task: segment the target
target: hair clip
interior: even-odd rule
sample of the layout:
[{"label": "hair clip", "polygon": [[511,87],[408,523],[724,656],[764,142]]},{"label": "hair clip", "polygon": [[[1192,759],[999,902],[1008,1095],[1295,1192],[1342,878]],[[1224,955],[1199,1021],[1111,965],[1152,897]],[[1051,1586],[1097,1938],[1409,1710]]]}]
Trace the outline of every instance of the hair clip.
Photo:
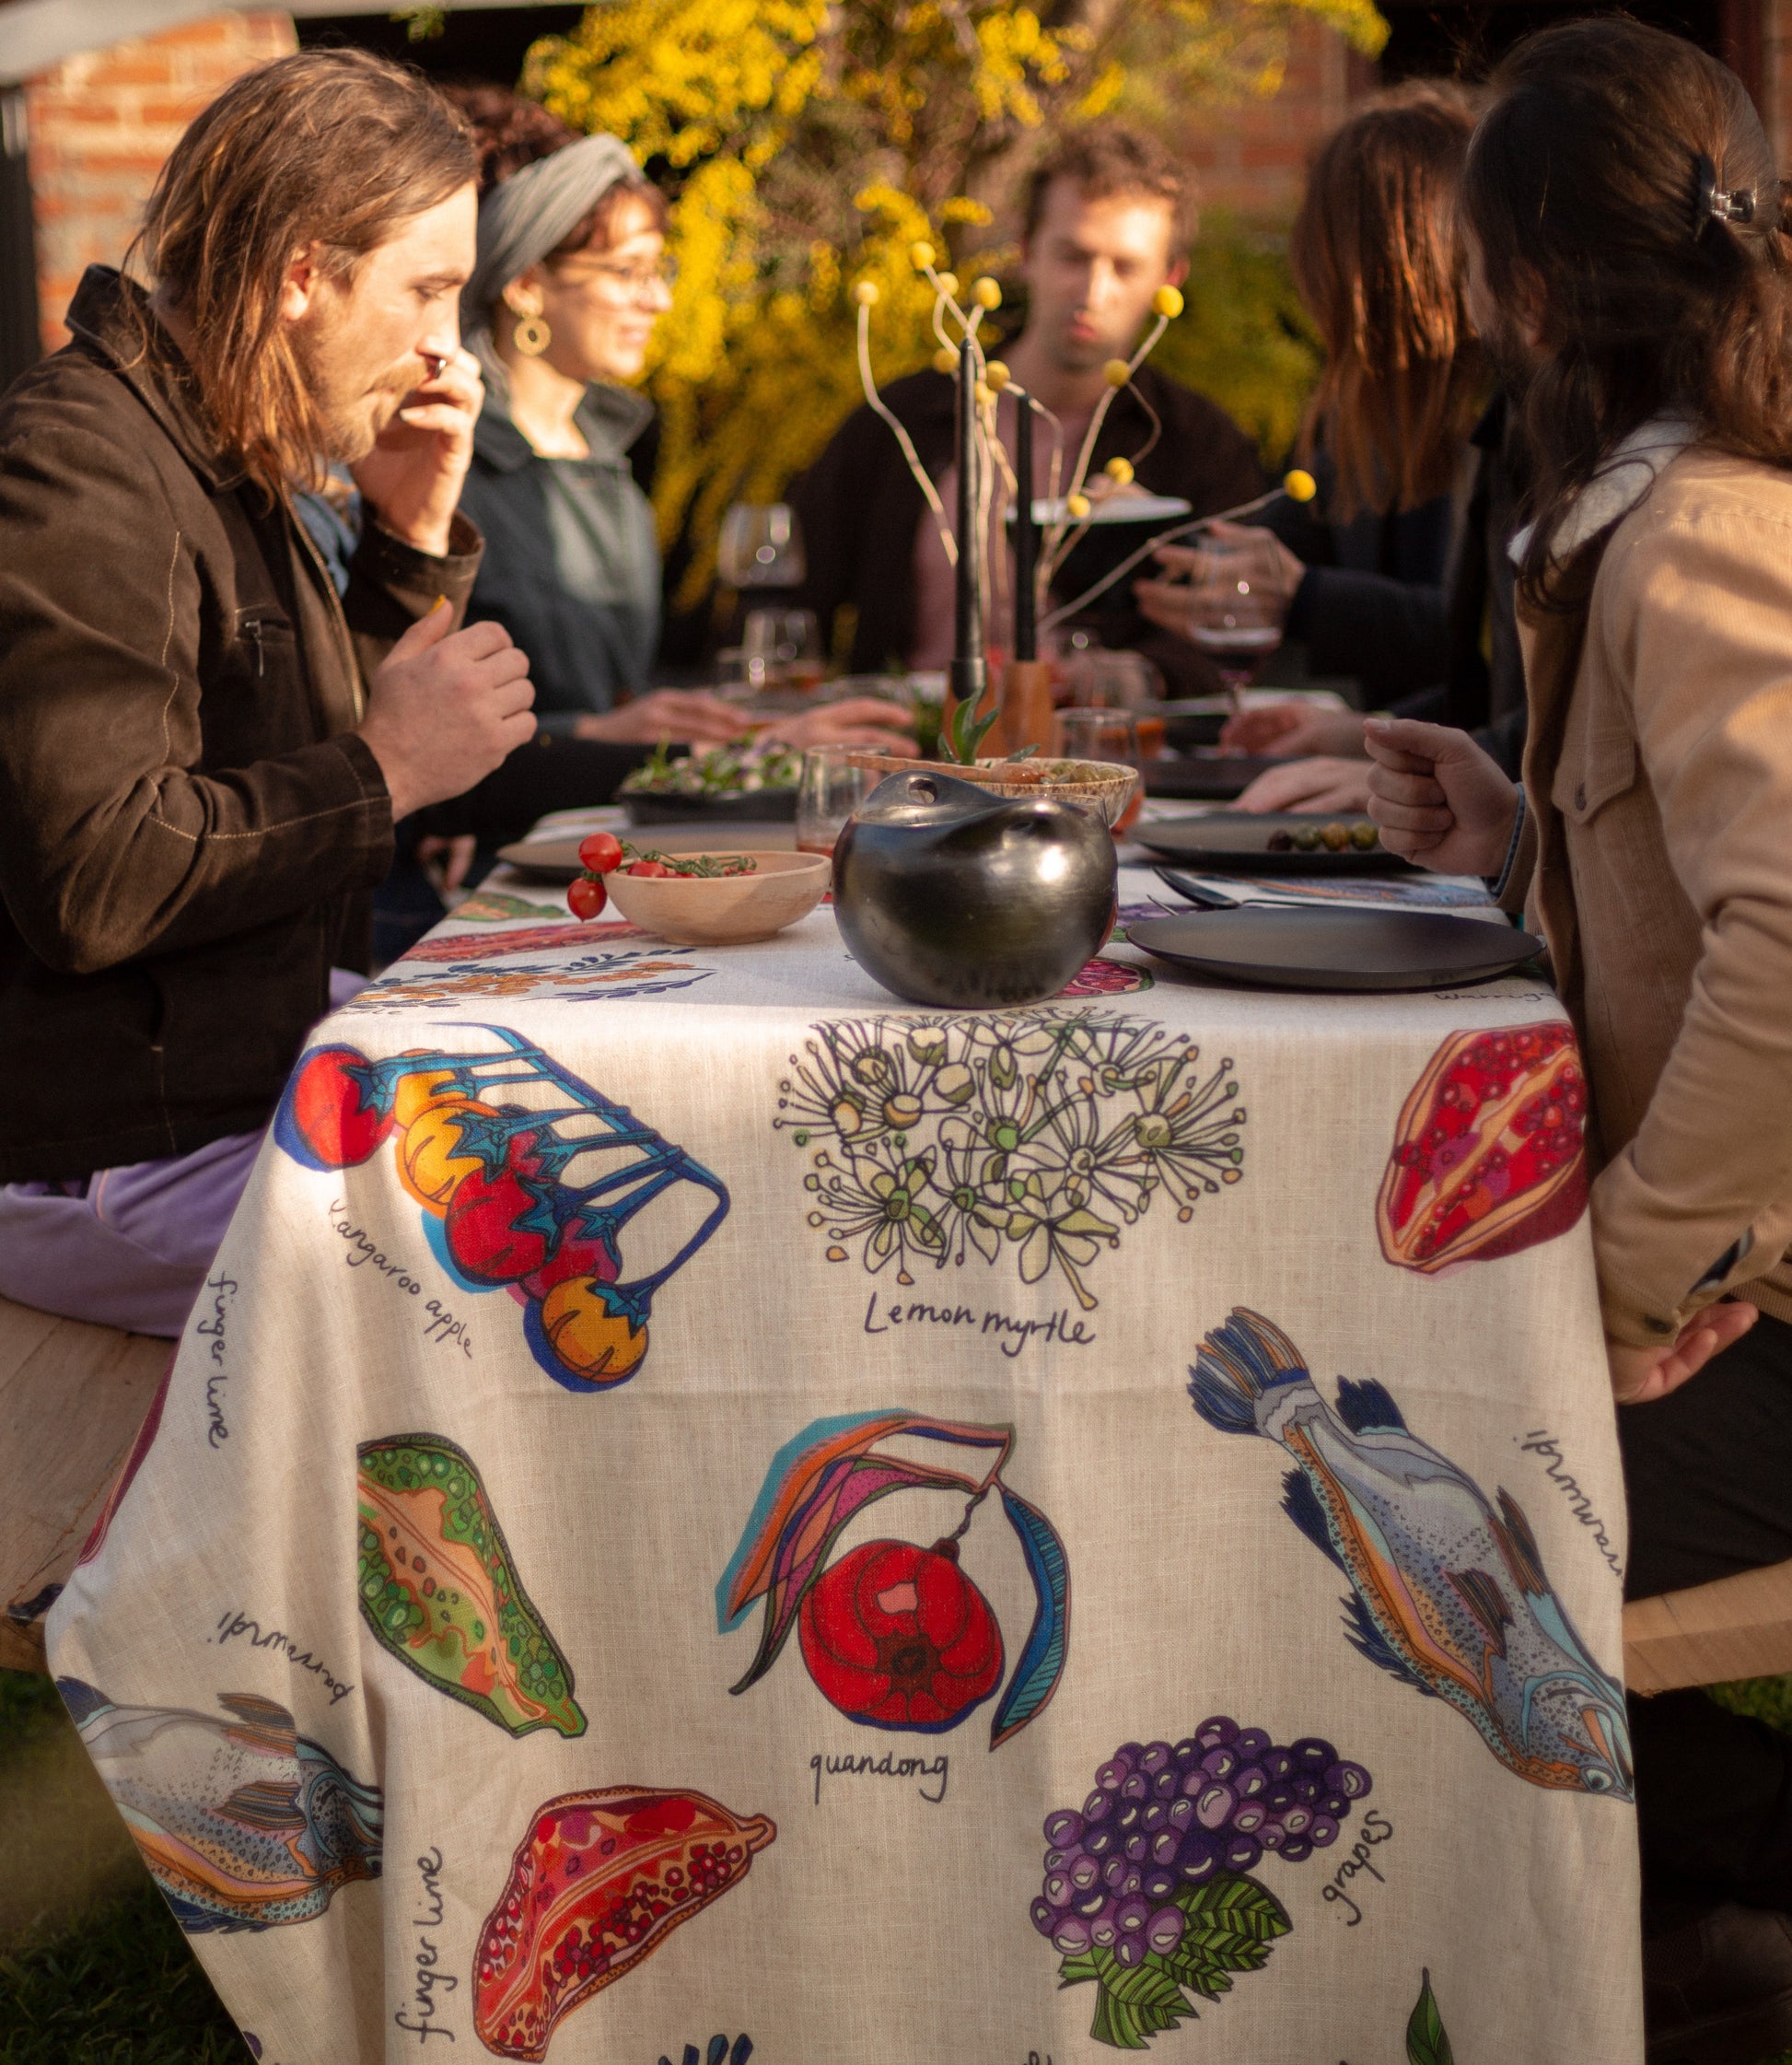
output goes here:
[{"label": "hair clip", "polygon": [[1757,190],[1753,188],[1723,189],[1718,186],[1716,168],[1710,157],[1701,154],[1696,160],[1697,181],[1697,198],[1694,215],[1694,236],[1701,234],[1707,220],[1750,225],[1753,223],[1757,210]]}]

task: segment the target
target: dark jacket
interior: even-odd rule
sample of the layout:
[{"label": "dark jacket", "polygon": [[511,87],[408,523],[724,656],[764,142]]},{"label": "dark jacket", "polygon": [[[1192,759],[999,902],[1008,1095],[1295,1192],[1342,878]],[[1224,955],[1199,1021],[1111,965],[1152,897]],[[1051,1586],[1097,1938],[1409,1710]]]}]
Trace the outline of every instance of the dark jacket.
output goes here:
[{"label": "dark jacket", "polygon": [[1266,512],[1264,520],[1308,567],[1290,606],[1286,630],[1304,643],[1310,674],[1356,677],[1379,702],[1431,687],[1444,678],[1449,659],[1448,578],[1459,511],[1455,496],[1443,496],[1410,509],[1383,512],[1366,509],[1345,522],[1327,515],[1333,495],[1333,470],[1321,454],[1311,462],[1321,494],[1306,506],[1284,500]]},{"label": "dark jacket", "polygon": [[129,306],[139,292],[109,268],[90,268],[68,313],[73,343],[24,375],[0,402],[0,1043],[10,1092],[0,1104],[0,1180],[75,1178],[104,1166],[180,1154],[267,1121],[308,1028],[327,1008],[329,969],[366,956],[367,892],[384,875],[392,851],[390,798],[376,760],[355,733],[368,672],[396,636],[441,596],[463,604],[478,559],[477,533],[460,524],[454,557],[436,560],[367,524],[342,601],[313,544],[285,508],[272,508],[217,451],[183,376],[174,346],[157,328],[153,361],[141,356]]},{"label": "dark jacket", "polygon": [[[846,604],[858,612],[849,663],[855,671],[879,671],[892,656],[903,661],[915,642],[913,559],[916,531],[927,508],[891,429],[865,405],[850,416],[791,494],[803,528],[809,575],[798,599],[820,616],[824,648],[832,651],[833,617]],[[1194,515],[1211,514],[1251,499],[1265,484],[1254,445],[1217,405],[1146,366],[1135,377],[1136,386],[1163,425],[1159,440],[1137,465],[1137,482],[1147,492],[1187,498]],[[1145,651],[1167,672],[1174,692],[1216,686],[1217,676],[1187,641],[1158,631],[1137,612],[1124,578],[1097,606],[1095,625],[1104,646]],[[922,464],[936,478],[953,461],[955,389],[950,378],[928,370],[890,384],[882,397],[911,434]],[[1111,456],[1131,457],[1150,437],[1151,420],[1132,392],[1122,391],[1109,411],[1089,469],[1096,475]],[[1074,588],[1054,600],[1073,600]]]},{"label": "dark jacket", "polygon": [[503,363],[482,337],[479,353],[487,390],[460,507],[483,535],[485,549],[469,611],[470,618],[497,620],[529,658],[538,727],[544,732],[569,731],[578,715],[609,710],[627,692],[650,688],[660,624],[660,558],[652,508],[632,474],[627,453],[652,419],[652,407],[641,395],[602,383],[591,384],[575,416],[590,455],[582,459],[545,458],[536,452],[508,414],[508,383]]}]

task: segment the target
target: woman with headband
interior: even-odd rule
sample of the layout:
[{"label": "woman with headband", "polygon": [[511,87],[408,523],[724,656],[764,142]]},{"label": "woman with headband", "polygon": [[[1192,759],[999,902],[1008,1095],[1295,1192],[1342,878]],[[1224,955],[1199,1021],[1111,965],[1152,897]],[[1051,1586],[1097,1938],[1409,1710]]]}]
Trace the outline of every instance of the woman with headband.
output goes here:
[{"label": "woman with headband", "polygon": [[[530,659],[541,735],[627,744],[727,740],[742,730],[740,711],[711,694],[648,690],[660,626],[660,559],[652,509],[627,457],[652,418],[651,403],[628,385],[642,372],[655,324],[671,304],[664,254],[667,204],[615,136],[577,134],[537,105],[496,88],[477,88],[453,94],[476,132],[482,160],[477,267],[462,296],[462,332],[481,363],[487,392],[462,505],[487,542],[469,614],[501,622]],[[907,731],[907,715],[889,703],[862,699],[824,706],[774,728],[789,743],[860,742],[887,746]]]}]

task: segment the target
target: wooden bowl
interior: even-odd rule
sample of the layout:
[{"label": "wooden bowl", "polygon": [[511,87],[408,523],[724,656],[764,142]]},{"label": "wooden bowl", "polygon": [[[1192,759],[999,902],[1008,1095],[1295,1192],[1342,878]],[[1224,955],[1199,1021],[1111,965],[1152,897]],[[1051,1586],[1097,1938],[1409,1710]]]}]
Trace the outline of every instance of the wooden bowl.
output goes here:
[{"label": "wooden bowl", "polygon": [[1124,814],[1139,784],[1138,771],[1128,764],[1041,757],[1023,761],[983,760],[972,767],[867,752],[854,756],[854,764],[883,776],[893,774],[929,773],[968,781],[1005,799],[1043,798],[1070,803],[1096,811],[1111,831]]},{"label": "wooden bowl", "polygon": [[753,863],[751,873],[716,877],[642,877],[618,870],[603,878],[611,901],[624,918],[669,941],[692,947],[766,939],[807,915],[820,900],[829,884],[832,864],[827,857],[796,852],[757,851],[736,855],[718,850],[707,858],[746,859]]}]

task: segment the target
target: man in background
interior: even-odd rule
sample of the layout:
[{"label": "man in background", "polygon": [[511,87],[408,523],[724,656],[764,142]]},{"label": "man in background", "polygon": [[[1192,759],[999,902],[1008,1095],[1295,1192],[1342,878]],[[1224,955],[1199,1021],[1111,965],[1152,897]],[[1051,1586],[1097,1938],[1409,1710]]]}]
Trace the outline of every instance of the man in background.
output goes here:
[{"label": "man in background", "polygon": [[[1147,136],[1107,123],[1075,133],[1039,164],[1028,185],[1021,254],[1028,310],[1023,331],[999,352],[1016,379],[1063,425],[1062,494],[1095,410],[1108,389],[1104,368],[1135,351],[1158,290],[1183,280],[1196,222],[1184,174],[1171,157]],[[854,671],[877,671],[891,660],[916,669],[944,669],[953,653],[953,575],[930,513],[890,426],[861,406],[792,492],[807,541],[809,577],[801,598],[821,616],[825,642],[843,606],[857,611],[850,659]],[[1110,458],[1137,459],[1138,488],[1187,500],[1197,516],[1233,507],[1261,493],[1264,483],[1253,444],[1218,406],[1146,364],[1110,406],[1088,470],[1095,484]],[[948,511],[955,508],[954,379],[931,370],[892,383],[883,396],[910,435]],[[1193,692],[1216,685],[1207,663],[1182,640],[1158,632],[1138,613],[1123,583],[1108,593],[1089,625],[1104,646],[1146,650],[1177,686]],[[1047,495],[1053,439],[1036,418],[1034,494]],[[1012,458],[1018,406],[1011,397],[998,406],[998,430]],[[1154,414],[1162,429],[1149,451]]]}]

